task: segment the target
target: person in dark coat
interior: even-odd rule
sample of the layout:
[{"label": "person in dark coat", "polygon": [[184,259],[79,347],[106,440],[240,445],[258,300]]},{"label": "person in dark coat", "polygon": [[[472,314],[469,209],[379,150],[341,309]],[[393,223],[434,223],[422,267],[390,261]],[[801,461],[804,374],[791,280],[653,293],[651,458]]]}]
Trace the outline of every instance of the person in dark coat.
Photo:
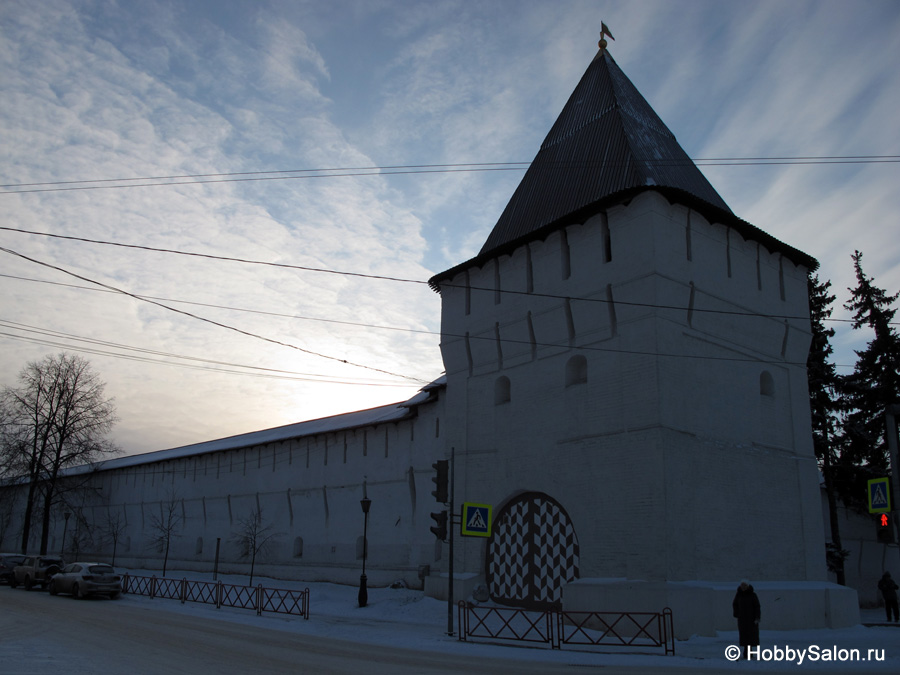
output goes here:
[{"label": "person in dark coat", "polygon": [[733,616],[738,620],[739,643],[743,650],[744,658],[749,658],[749,646],[759,646],[760,642],[759,635],[759,624],[761,616],[760,602],[752,586],[747,580],[742,580],[738,588],[733,601]]},{"label": "person in dark coat", "polygon": [[878,588],[881,593],[885,603],[885,608],[888,622],[892,621],[892,612],[894,622],[900,621],[900,610],[898,610],[898,597],[897,593],[898,587],[897,583],[891,578],[890,572],[886,571],[878,583]]}]

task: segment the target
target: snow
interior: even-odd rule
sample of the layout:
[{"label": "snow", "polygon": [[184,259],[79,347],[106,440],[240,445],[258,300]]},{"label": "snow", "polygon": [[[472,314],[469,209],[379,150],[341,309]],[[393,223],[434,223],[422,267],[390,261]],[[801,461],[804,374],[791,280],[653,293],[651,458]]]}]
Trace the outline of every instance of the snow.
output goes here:
[{"label": "snow", "polygon": [[[702,671],[773,672],[802,668],[807,672],[900,672],[900,624],[832,629],[760,632],[763,649],[804,650],[816,645],[820,654],[840,655],[839,650],[858,649],[864,660],[871,650],[883,650],[883,660],[860,663],[822,659],[797,665],[796,661],[730,662],[724,656],[727,646],[737,644],[737,631],[723,631],[712,637],[698,637],[676,642],[676,656],[664,656],[662,648],[634,650],[627,648],[602,648],[564,645],[560,651],[531,644],[489,643],[480,638],[465,642],[447,634],[448,620],[447,603],[425,596],[423,592],[409,589],[368,588],[368,606],[360,608],[357,601],[358,587],[325,583],[307,583],[254,577],[254,586],[295,590],[308,588],[310,592],[310,618],[267,613],[257,617],[254,611],[163,599],[126,595],[119,600],[194,616],[199,620],[220,620],[289,632],[418,650],[584,666],[631,666],[644,669],[681,668]],[[168,578],[211,581],[211,576],[193,572],[169,572]],[[883,610],[862,610],[863,623],[884,622]],[[224,583],[247,584],[247,576],[219,574],[218,579]],[[128,570],[131,574],[143,576],[159,575],[158,571]],[[453,607],[453,620],[456,628],[457,608]]]}]

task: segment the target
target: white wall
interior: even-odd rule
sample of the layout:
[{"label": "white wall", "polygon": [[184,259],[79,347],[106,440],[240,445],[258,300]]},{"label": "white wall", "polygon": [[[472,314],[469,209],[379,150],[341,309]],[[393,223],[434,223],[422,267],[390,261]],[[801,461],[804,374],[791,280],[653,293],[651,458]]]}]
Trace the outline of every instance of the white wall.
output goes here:
[{"label": "white wall", "polygon": [[[436,400],[416,407],[414,418],[280,441],[97,472],[83,489],[69,494],[68,510],[74,514],[67,527],[67,551],[81,532],[79,555],[111,559],[114,546],[101,535],[117,517],[123,526],[116,552],[117,565],[161,570],[164,554],[152,542],[157,533],[153,523],[174,499],[178,524],[170,545],[168,569],[212,570],[217,538],[221,538],[220,571],[249,571],[249,559],[243,557],[235,537],[243,520],[259,507],[265,524],[277,535],[265,556],[257,561],[257,572],[280,577],[357,583],[361,569],[359,541],[363,534],[364,518],[360,505],[364,482],[372,503],[369,517],[367,574],[373,585],[385,585],[401,578],[420,588],[419,566],[441,567],[428,513],[436,509],[431,493],[432,462],[445,456],[441,428],[444,404],[440,394]],[[51,550],[62,546],[64,507],[55,510]],[[36,531],[31,547],[36,551],[40,531]]]},{"label": "white wall", "polygon": [[[464,499],[501,505],[522,491],[538,490],[558,499],[572,517],[581,545],[582,575],[668,580],[753,578],[792,580],[825,580],[823,523],[818,505],[816,467],[810,437],[805,362],[809,339],[806,270],[680,205],[672,205],[657,193],[648,192],[623,205],[559,232],[460,274],[443,285],[442,349],[448,380],[448,425],[464,479]],[[566,386],[566,366],[575,354],[586,358],[588,382]],[[465,568],[473,573],[484,568],[484,543],[465,541]],[[511,401],[494,404],[497,379],[509,378]],[[704,308],[744,314],[705,313]]]}]

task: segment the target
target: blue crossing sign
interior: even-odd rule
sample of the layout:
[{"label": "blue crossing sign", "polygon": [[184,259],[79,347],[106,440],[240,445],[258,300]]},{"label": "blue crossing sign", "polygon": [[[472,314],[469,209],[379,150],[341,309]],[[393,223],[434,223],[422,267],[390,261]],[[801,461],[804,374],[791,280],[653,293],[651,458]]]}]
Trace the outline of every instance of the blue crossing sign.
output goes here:
[{"label": "blue crossing sign", "polygon": [[467,503],[462,503],[461,535],[466,536],[490,537],[491,533],[491,524],[492,506],[487,504]]},{"label": "blue crossing sign", "polygon": [[870,513],[886,513],[891,511],[890,502],[889,477],[881,477],[883,478],[871,479],[868,482],[868,508]]}]

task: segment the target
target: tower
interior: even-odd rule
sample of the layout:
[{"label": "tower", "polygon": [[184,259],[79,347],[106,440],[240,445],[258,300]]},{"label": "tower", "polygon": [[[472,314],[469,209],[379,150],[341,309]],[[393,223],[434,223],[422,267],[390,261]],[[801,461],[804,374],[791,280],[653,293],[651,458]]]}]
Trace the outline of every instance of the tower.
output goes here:
[{"label": "tower", "polygon": [[448,444],[456,447],[458,500],[495,504],[492,539],[462,545],[462,567],[484,579],[494,601],[513,605],[618,611],[675,609],[679,636],[730,628],[730,597],[739,578],[753,578],[764,602],[769,589],[801,607],[784,627],[853,623],[856,594],[825,583],[824,538],[816,463],[811,440],[805,364],[810,336],[806,274],[818,266],[814,259],[735,216],[606,50],[604,40],[477,256],[431,279],[442,298],[442,353],[447,375]]}]

